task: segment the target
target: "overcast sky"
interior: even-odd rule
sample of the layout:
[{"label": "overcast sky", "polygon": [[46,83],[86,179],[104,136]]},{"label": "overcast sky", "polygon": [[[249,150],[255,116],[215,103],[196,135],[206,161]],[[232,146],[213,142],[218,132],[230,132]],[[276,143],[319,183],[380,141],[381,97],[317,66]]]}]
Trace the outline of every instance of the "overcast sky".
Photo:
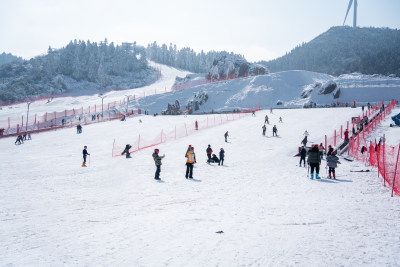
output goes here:
[{"label": "overcast sky", "polygon": [[[96,42],[106,39],[117,44],[136,41],[138,44],[146,46],[151,42],[176,44],[178,48],[190,47],[197,51],[224,50],[244,55],[248,61],[269,60],[283,55],[297,45],[311,40],[331,27],[342,25],[348,5],[349,0],[180,0],[32,0],[0,0],[0,52],[10,53],[27,59],[47,52],[48,47],[61,48],[74,39]],[[387,27],[400,30],[400,0],[358,0],[358,25],[362,27]],[[345,25],[352,25],[353,10],[351,10]]]}]

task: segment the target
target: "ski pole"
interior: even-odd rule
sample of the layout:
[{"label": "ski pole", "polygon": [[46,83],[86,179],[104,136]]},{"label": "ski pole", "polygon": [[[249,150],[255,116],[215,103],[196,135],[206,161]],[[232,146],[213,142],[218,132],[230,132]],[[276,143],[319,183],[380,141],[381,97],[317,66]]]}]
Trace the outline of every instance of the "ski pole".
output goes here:
[{"label": "ski pole", "polygon": [[90,161],[91,158],[89,154],[89,166],[90,168],[90,164],[91,160]]},{"label": "ski pole", "polygon": [[309,178],[309,171],[310,167],[308,162],[307,165],[308,167],[307,178]]}]

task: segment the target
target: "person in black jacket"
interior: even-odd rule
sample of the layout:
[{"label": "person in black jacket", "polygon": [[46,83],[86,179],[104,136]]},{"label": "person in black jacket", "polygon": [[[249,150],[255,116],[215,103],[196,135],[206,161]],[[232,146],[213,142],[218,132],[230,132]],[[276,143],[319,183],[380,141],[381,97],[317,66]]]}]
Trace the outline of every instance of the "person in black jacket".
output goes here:
[{"label": "person in black jacket", "polygon": [[328,147],[328,149],[327,156],[331,155],[331,154],[334,150],[330,144]]},{"label": "person in black jacket", "polygon": [[129,144],[127,144],[124,150],[121,154],[122,155],[126,154],[126,158],[131,158],[130,154],[132,154],[128,151],[131,149],[131,145]]},{"label": "person in black jacket", "polygon": [[227,138],[229,135],[228,136],[228,131],[226,131],[225,135],[224,133],[225,141],[226,142],[227,142]]},{"label": "person in black jacket", "polygon": [[86,159],[87,155],[91,155],[87,152],[87,146],[84,146],[83,153],[83,157],[84,163],[83,161],[82,167],[87,167],[86,164]]},{"label": "person in black jacket", "polygon": [[220,163],[220,161],[216,155],[214,154],[212,154],[212,158],[208,160],[207,159],[207,163],[210,163],[208,164],[213,163]]},{"label": "person in black jacket", "polygon": [[306,161],[305,160],[307,151],[306,150],[304,146],[302,146],[302,148],[300,152],[300,160],[299,167],[301,167],[301,166],[302,160],[305,168],[305,166]]},{"label": "person in black jacket", "polygon": [[316,170],[316,174],[315,178],[318,179],[320,179],[319,174],[319,167],[321,163],[321,159],[320,154],[318,147],[318,145],[314,145],[308,152],[308,157],[307,161],[311,168],[311,175],[310,179],[313,179],[314,177],[314,169]]},{"label": "person in black jacket", "polygon": [[223,148],[221,148],[219,153],[220,161],[218,164],[219,165],[223,165],[224,159],[224,154],[225,152]]}]

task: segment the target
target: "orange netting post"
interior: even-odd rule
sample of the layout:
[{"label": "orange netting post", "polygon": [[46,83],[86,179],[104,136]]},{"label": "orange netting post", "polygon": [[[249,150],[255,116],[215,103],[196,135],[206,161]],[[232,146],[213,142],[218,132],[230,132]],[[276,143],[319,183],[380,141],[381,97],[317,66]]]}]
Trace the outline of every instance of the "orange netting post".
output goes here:
[{"label": "orange netting post", "polygon": [[[395,165],[395,169],[393,177],[392,193],[391,195],[393,198],[393,191],[394,193],[396,179],[397,167],[399,163],[400,146],[400,143],[398,149],[396,164]],[[399,190],[399,188],[396,188],[396,190]]]}]

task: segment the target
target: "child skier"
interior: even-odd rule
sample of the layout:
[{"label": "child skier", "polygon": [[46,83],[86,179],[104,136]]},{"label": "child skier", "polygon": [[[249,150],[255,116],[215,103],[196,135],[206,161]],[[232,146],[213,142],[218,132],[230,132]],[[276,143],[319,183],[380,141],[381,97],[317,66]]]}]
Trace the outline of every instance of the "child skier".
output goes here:
[{"label": "child skier", "polygon": [[154,161],[156,166],[155,178],[153,179],[159,180],[160,180],[159,174],[160,176],[162,162],[161,161],[165,156],[166,155],[161,156],[157,155],[159,154],[159,149],[155,149],[153,154],[152,155]]},{"label": "child skier", "polygon": [[86,159],[87,155],[91,155],[87,152],[87,146],[84,146],[83,153],[83,157],[84,163],[83,161],[82,167],[87,167],[86,164]]},{"label": "child skier", "polygon": [[225,141],[226,142],[227,142],[227,138],[229,135],[228,136],[228,131],[226,131],[225,135],[224,133]]},{"label": "child skier", "polygon": [[275,124],[273,127],[273,136],[277,136],[277,128]]},{"label": "child skier", "polygon": [[269,124],[269,120],[267,114],[265,117],[265,123]]},{"label": "child skier", "polygon": [[329,174],[328,178],[332,180],[331,173],[333,173],[333,179],[336,179],[335,174],[335,169],[337,166],[337,164],[342,164],[339,162],[339,158],[336,156],[335,152],[332,152],[331,155],[327,156],[327,165],[329,168]]},{"label": "child skier", "polygon": [[263,136],[265,136],[266,130],[266,126],[265,123],[262,127],[263,131]]}]

